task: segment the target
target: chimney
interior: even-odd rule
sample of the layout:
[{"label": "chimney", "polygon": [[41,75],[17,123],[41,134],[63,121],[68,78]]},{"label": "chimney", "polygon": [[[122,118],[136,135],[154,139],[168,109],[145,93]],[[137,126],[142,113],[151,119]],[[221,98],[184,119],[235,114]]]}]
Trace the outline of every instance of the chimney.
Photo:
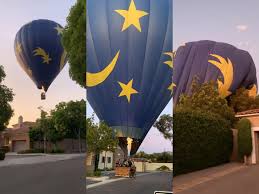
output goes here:
[{"label": "chimney", "polygon": [[24,117],[20,116],[19,115],[18,122],[19,127],[22,127],[23,123],[23,118]]}]

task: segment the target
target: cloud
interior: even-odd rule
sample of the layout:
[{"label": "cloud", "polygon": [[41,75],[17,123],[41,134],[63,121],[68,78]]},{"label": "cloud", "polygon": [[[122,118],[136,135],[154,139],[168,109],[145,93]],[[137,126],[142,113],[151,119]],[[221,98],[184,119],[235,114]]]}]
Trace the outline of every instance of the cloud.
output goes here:
[{"label": "cloud", "polygon": [[237,43],[238,48],[241,49],[248,51],[252,56],[256,56],[257,55],[257,51],[258,49],[256,44],[251,41],[241,41]]},{"label": "cloud", "polygon": [[236,28],[239,32],[242,32],[247,30],[248,28],[248,26],[246,25],[237,25]]}]

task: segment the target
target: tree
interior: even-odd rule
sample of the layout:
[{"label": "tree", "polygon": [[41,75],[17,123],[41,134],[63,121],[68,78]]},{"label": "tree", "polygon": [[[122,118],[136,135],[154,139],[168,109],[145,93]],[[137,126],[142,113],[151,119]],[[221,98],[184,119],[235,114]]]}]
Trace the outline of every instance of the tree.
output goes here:
[{"label": "tree", "polygon": [[148,158],[148,154],[147,154],[143,151],[139,151],[141,152],[136,153],[134,157],[135,158]]},{"label": "tree", "polygon": [[29,136],[30,140],[32,143],[33,144],[35,142],[42,142],[44,139],[44,133],[39,126],[38,122],[40,121],[38,119],[36,122],[36,125],[31,128],[30,128],[29,132]]},{"label": "tree", "polygon": [[251,109],[258,109],[259,107],[259,96],[253,97],[249,96],[249,90],[248,90],[243,87],[238,89],[237,89],[235,93],[229,97],[229,106],[233,108],[235,112],[239,112],[244,111]]},{"label": "tree", "polygon": [[49,117],[45,119],[44,124],[45,124],[46,136],[47,140],[51,142],[52,143],[53,143],[55,151],[57,148],[57,142],[62,140],[64,139],[64,135],[61,131],[56,128],[55,127],[54,122],[52,117]]},{"label": "tree", "polygon": [[174,176],[181,174],[203,169],[210,167],[219,165],[224,163],[229,162],[230,157],[233,149],[233,134],[231,130],[230,122],[225,119],[219,115],[214,113],[208,112],[195,111],[187,110],[180,111],[174,112],[173,118],[174,120],[173,127],[174,133],[173,152]]},{"label": "tree", "polygon": [[81,100],[81,101],[62,102],[57,105],[56,105],[55,109],[51,111],[51,116],[53,120],[54,126],[57,131],[54,133],[58,134],[62,134],[65,136],[63,137],[72,138],[78,138],[79,140],[79,150],[81,153],[81,138],[85,139],[86,137],[86,104],[85,100]]},{"label": "tree", "polygon": [[84,0],[77,0],[76,4],[71,8],[69,15],[67,18],[67,24],[63,32],[62,38],[62,42],[65,49],[68,54],[68,59],[70,66],[69,71],[70,77],[80,85],[80,86],[85,87],[86,79],[85,75],[86,69],[86,1]]},{"label": "tree", "polygon": [[168,152],[157,153],[149,154],[148,154],[143,151],[141,151],[137,153],[134,157],[135,158],[144,158],[149,160],[153,162],[166,163],[172,162],[173,158],[172,153]]},{"label": "tree", "polygon": [[246,159],[249,155],[251,155],[252,150],[253,146],[252,145],[251,124],[249,120],[245,118],[242,119],[238,121],[240,122],[237,123],[238,135],[238,149],[239,157],[241,158],[245,158],[245,163],[247,162]]},{"label": "tree", "polygon": [[3,66],[0,65],[0,131],[4,130],[7,126],[9,123],[10,118],[13,116],[13,111],[11,106],[10,103],[11,102],[13,101],[13,97],[14,95],[11,89],[10,90],[7,86],[3,85],[3,82],[6,76],[5,72],[4,71]]},{"label": "tree", "polygon": [[65,136],[57,137],[57,133],[56,135],[55,130],[52,118],[49,115],[48,117],[48,113],[40,108],[41,110],[41,116],[40,118],[36,120],[36,124],[30,129],[29,134],[30,140],[33,142],[39,141],[40,142],[44,141],[44,152],[46,152],[46,140],[47,140],[53,143],[55,146],[56,148],[56,143],[58,140],[62,140],[64,137]]},{"label": "tree", "polygon": [[157,156],[157,157],[156,161],[162,163],[168,163],[173,162],[173,155],[171,153],[167,152],[161,152],[163,153],[159,153]]},{"label": "tree", "polygon": [[163,135],[165,139],[167,139],[172,140],[173,138],[173,117],[171,115],[167,114],[165,114],[160,117],[158,121],[157,120],[153,126],[159,130]]},{"label": "tree", "polygon": [[114,152],[118,145],[118,140],[113,132],[113,129],[108,126],[102,121],[98,124],[100,125],[94,124],[93,117],[87,119],[87,131],[86,135],[87,151],[88,153],[92,153],[91,152],[95,154],[95,171],[99,170],[98,169],[99,158],[99,154],[103,151],[109,151]]},{"label": "tree", "polygon": [[235,114],[234,110],[230,107],[229,108],[228,103],[226,99],[221,97],[218,92],[216,84],[214,82],[210,82],[201,84],[199,84],[196,78],[193,82],[192,87],[192,94],[190,95],[185,94],[180,97],[180,101],[178,103],[175,108],[175,111],[187,111],[187,110],[191,112],[194,111],[207,112],[214,113],[220,116],[228,121],[233,125],[235,121]]}]

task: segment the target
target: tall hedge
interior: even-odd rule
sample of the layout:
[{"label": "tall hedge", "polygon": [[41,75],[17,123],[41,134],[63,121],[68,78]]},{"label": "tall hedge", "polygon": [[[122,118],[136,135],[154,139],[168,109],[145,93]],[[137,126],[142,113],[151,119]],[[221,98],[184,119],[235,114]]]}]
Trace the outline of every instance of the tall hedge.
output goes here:
[{"label": "tall hedge", "polygon": [[229,161],[232,152],[233,142],[233,136],[230,123],[218,115],[209,112],[191,111],[178,111],[174,113],[173,123],[174,137],[173,144],[174,176],[177,175],[218,165]]},{"label": "tall hedge", "polygon": [[238,153],[240,158],[244,158],[244,156],[248,156],[251,155],[252,149],[252,143],[251,128],[251,124],[249,120],[245,118],[242,119],[238,121],[240,122],[237,123],[238,135]]}]

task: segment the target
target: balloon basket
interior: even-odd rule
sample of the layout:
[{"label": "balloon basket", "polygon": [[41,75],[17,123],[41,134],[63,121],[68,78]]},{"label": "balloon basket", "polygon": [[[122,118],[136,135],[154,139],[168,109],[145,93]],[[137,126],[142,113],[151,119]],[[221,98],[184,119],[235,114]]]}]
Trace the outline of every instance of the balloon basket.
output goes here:
[{"label": "balloon basket", "polygon": [[46,94],[47,93],[43,92],[41,94],[41,100],[45,100],[46,98]]}]

